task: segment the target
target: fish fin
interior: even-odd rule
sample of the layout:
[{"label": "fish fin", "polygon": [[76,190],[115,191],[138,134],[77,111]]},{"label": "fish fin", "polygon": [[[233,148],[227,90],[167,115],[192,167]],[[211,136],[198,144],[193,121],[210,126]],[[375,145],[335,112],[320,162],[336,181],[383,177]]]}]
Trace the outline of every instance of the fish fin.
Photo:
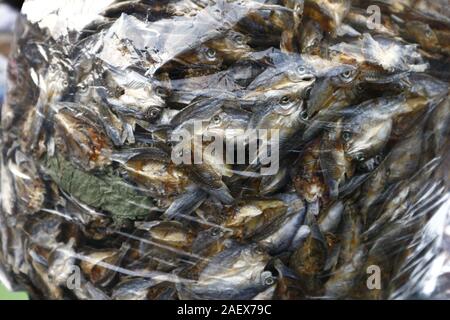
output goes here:
[{"label": "fish fin", "polygon": [[235,199],[234,198],[231,194],[229,189],[228,188],[224,183],[220,188],[214,189],[209,189],[204,191],[206,191],[211,195],[221,201],[222,203],[230,205],[230,204],[234,203]]},{"label": "fish fin", "polygon": [[188,190],[183,194],[173,201],[169,208],[167,209],[163,215],[168,219],[172,219],[178,216],[184,216],[188,215],[198,208],[203,202],[206,198],[207,194],[199,188],[195,187],[190,190]]}]

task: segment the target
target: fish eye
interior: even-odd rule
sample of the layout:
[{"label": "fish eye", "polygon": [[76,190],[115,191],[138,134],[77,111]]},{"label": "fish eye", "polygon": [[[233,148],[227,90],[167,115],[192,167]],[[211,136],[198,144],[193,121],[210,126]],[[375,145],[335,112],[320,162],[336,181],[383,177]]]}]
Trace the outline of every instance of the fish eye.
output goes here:
[{"label": "fish eye", "polygon": [[342,133],[342,137],[344,141],[348,142],[351,138],[352,137],[352,133],[348,131],[346,131]]},{"label": "fish eye", "polygon": [[275,283],[275,279],[272,277],[267,277],[266,279],[265,277],[264,283],[266,286],[270,286],[274,284]]},{"label": "fish eye", "polygon": [[280,100],[280,104],[285,105],[289,103],[291,99],[290,98],[289,96],[283,96]]},{"label": "fish eye", "polygon": [[381,163],[382,159],[382,156],[380,155],[376,155],[375,158],[375,160],[377,164]]},{"label": "fish eye", "polygon": [[222,119],[221,118],[219,115],[215,115],[212,119],[213,123],[216,124],[220,124]]},{"label": "fish eye", "polygon": [[318,39],[316,38],[314,38],[311,43],[310,46],[310,47],[314,47],[318,45],[319,43]]},{"label": "fish eye", "polygon": [[125,89],[121,88],[123,87],[117,86],[114,91],[115,93],[115,95],[117,98],[125,94]]},{"label": "fish eye", "polygon": [[310,95],[312,91],[312,87],[309,87],[305,89],[304,96],[305,99],[309,99]]},{"label": "fish eye", "polygon": [[341,75],[344,79],[350,79],[353,73],[352,70],[346,70],[348,71],[344,71]]},{"label": "fish eye", "polygon": [[419,58],[421,57],[415,56],[417,57],[413,57],[412,62],[413,65],[418,65],[422,63],[421,59]]},{"label": "fish eye", "polygon": [[167,94],[166,95],[166,91],[165,89],[161,87],[157,87],[155,91],[157,95],[161,97],[165,97]]},{"label": "fish eye", "polygon": [[275,283],[275,279],[270,271],[265,271],[261,273],[261,278],[263,285],[267,286],[271,286]]},{"label": "fish eye", "polygon": [[147,112],[147,118],[149,119],[153,119],[157,118],[160,114],[160,110],[156,108],[150,108]]},{"label": "fish eye", "polygon": [[357,86],[356,84],[356,90],[361,93],[362,92],[364,91],[364,88],[362,84],[358,84]]},{"label": "fish eye", "polygon": [[79,91],[83,93],[87,92],[88,90],[88,85],[84,84],[80,87]]},{"label": "fish eye", "polygon": [[244,42],[244,37],[241,35],[237,35],[234,37],[234,41],[239,44],[243,44]]},{"label": "fish eye", "polygon": [[357,153],[355,156],[355,159],[360,162],[362,162],[366,160],[366,159],[363,153],[359,152],[361,153]]},{"label": "fish eye", "polygon": [[216,237],[221,235],[222,233],[221,229],[219,228],[213,228],[211,231],[211,236]]},{"label": "fish eye", "polygon": [[301,118],[304,120],[308,120],[309,116],[308,117],[308,113],[305,109],[305,111],[302,111],[301,114]]},{"label": "fish eye", "polygon": [[297,72],[300,73],[304,73],[306,70],[307,69],[303,66],[299,66],[298,68],[297,66]]},{"label": "fish eye", "polygon": [[253,253],[259,254],[263,254],[264,252],[264,250],[259,246],[255,246],[253,250],[255,252]]},{"label": "fish eye", "polygon": [[63,86],[68,86],[68,81],[66,80],[63,81]]},{"label": "fish eye", "polygon": [[388,176],[389,177],[391,173],[390,169],[386,169],[386,176]]},{"label": "fish eye", "polygon": [[207,58],[211,59],[215,59],[216,55],[216,51],[213,49],[209,48],[206,52],[206,54]]}]

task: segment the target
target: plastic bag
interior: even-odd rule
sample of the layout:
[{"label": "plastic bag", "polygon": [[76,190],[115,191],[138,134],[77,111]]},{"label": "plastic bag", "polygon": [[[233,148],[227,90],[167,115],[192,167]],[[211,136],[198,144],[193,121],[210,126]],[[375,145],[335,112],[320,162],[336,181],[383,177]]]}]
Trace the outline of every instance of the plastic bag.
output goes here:
[{"label": "plastic bag", "polygon": [[15,46],[8,67],[8,92],[2,114],[1,210],[0,215],[0,273],[2,281],[39,299],[388,299],[449,298],[449,146],[450,99],[448,95],[450,18],[444,1],[422,1],[395,6],[392,1],[356,1],[264,0],[244,1],[222,0],[108,1],[27,1],[17,24]]}]

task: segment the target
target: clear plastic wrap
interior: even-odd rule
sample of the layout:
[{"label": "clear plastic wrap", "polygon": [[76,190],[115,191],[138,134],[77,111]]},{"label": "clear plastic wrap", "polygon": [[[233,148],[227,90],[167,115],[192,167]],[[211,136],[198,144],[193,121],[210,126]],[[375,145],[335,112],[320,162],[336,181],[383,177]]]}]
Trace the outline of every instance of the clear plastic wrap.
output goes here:
[{"label": "clear plastic wrap", "polygon": [[7,60],[5,56],[0,55],[0,107],[3,103],[4,97],[6,90],[6,76],[7,64]]},{"label": "clear plastic wrap", "polygon": [[28,0],[16,25],[16,37],[8,68],[8,89],[1,117],[2,126],[0,240],[0,279],[9,287],[26,291],[34,299],[398,299],[421,298],[448,299],[450,294],[450,200],[449,196],[450,138],[450,99],[448,89],[450,58],[450,15],[445,1],[382,1],[282,0],[46,1]]}]

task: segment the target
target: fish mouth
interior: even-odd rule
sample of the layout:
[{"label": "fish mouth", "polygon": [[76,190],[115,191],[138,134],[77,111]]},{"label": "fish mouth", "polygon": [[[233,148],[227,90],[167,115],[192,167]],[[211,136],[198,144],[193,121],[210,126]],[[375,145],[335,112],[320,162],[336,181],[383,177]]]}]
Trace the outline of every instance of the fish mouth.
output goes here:
[{"label": "fish mouth", "polygon": [[409,76],[411,72],[409,71],[400,72],[396,73],[394,72],[390,73],[379,71],[366,71],[362,70],[361,74],[364,80],[370,83],[379,84],[390,84],[396,82],[404,81],[405,85],[411,85],[408,81],[408,76]]},{"label": "fish mouth", "polygon": [[315,77],[312,73],[308,73],[308,74],[299,75],[298,77],[299,81],[311,82],[311,83],[315,81],[316,78]]},{"label": "fish mouth", "polygon": [[296,83],[303,82],[309,82],[308,86],[309,85],[315,82],[316,78],[314,74],[310,73],[300,74],[292,72],[289,76],[289,80]]},{"label": "fish mouth", "polygon": [[303,100],[299,100],[299,101],[285,106],[281,105],[278,105],[276,109],[276,113],[285,116],[290,115],[296,111],[297,110],[302,109],[304,102]]}]

